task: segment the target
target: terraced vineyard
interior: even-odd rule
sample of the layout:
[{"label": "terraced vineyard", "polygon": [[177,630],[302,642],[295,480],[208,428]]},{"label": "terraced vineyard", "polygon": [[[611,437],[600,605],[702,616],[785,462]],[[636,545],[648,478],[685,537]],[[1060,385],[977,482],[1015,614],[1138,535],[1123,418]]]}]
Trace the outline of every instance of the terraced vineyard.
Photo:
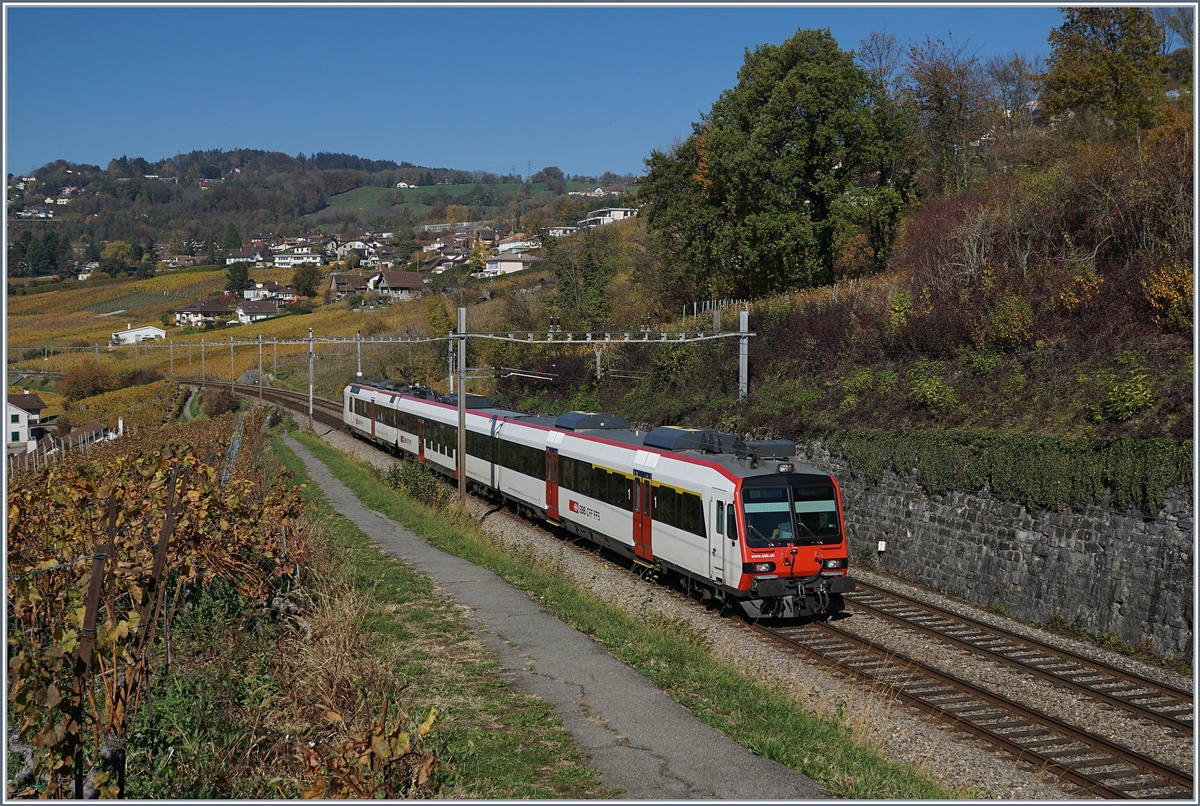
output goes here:
[{"label": "terraced vineyard", "polygon": [[137,291],[111,300],[97,303],[87,306],[84,310],[88,312],[99,314],[113,313],[119,311],[135,311],[161,305],[165,302],[187,300],[192,296],[184,292],[162,291]]}]

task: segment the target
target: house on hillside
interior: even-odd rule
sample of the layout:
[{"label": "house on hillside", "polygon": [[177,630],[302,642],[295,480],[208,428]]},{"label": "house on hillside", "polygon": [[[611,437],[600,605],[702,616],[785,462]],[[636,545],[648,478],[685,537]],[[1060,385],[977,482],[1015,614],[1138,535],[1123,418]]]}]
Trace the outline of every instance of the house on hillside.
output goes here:
[{"label": "house on hillside", "polygon": [[175,315],[177,326],[214,324],[230,316],[231,312],[227,307],[202,299],[198,299],[185,306],[169,311]]},{"label": "house on hillside", "polygon": [[580,228],[586,228],[607,225],[628,218],[637,216],[636,208],[603,208],[592,212],[585,218],[577,222]]},{"label": "house on hillside", "polygon": [[541,241],[535,237],[518,233],[514,235],[500,240],[497,244],[496,249],[501,254],[509,253],[518,254],[536,249],[541,247]]},{"label": "house on hillside", "polygon": [[106,425],[97,421],[90,422],[71,431],[64,439],[68,448],[74,448],[112,438],[113,434],[112,430]]},{"label": "house on hillside", "polygon": [[486,259],[485,264],[486,268],[483,272],[479,272],[474,276],[487,277],[494,277],[530,268],[539,261],[538,257],[519,254],[507,253]]},{"label": "house on hillside", "polygon": [[7,394],[6,399],[6,452],[11,453],[31,449],[31,426],[37,426],[40,421],[40,414],[47,406],[38,395],[29,393],[26,389],[23,394]]},{"label": "house on hillside", "polygon": [[239,304],[236,309],[236,313],[239,323],[246,324],[278,316],[278,304],[272,300],[252,301],[248,300]]},{"label": "house on hillside", "polygon": [[274,265],[279,268],[292,268],[302,265],[312,265],[317,266],[322,265],[325,259],[322,253],[282,253],[274,255],[273,260]]},{"label": "house on hillside", "polygon": [[579,227],[575,226],[553,226],[548,229],[548,234],[553,237],[560,238],[573,234],[578,231]]},{"label": "house on hillside", "polygon": [[368,279],[368,287],[372,290],[379,292],[381,297],[396,300],[409,300],[421,295],[424,289],[424,283],[418,272],[392,271],[383,270],[373,275]]},{"label": "house on hillside", "polygon": [[109,343],[114,346],[120,345],[135,344],[142,341],[166,339],[166,330],[153,326],[142,326],[136,329],[127,323],[127,330],[113,332]]},{"label": "house on hillside", "polygon": [[248,248],[231,250],[227,253],[225,261],[227,266],[240,262],[254,264],[258,264],[263,260],[262,255],[257,248],[251,247]]},{"label": "house on hillside", "polygon": [[331,273],[329,290],[335,300],[340,300],[350,295],[363,293],[369,290],[366,279],[362,273]]}]

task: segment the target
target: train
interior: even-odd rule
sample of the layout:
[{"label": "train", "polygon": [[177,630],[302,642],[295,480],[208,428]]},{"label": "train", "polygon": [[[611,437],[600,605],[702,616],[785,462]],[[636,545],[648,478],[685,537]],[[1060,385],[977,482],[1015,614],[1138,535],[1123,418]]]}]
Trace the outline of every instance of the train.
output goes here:
[{"label": "train", "polygon": [[[826,617],[844,609],[843,595],[856,588],[849,567],[840,487],[833,476],[795,458],[795,443],[787,440],[746,440],[713,429],[663,426],[646,431],[632,428],[622,416],[601,412],[569,411],[558,416],[500,409],[486,396],[466,395],[466,485],[475,492],[507,503],[523,514],[546,521],[630,559],[636,565],[677,574],[681,584],[721,603],[737,605],[751,619]],[[411,457],[447,478],[458,479],[458,401],[421,386],[390,382],[377,385],[352,383],[344,388],[343,419],[349,432],[396,455]]]}]

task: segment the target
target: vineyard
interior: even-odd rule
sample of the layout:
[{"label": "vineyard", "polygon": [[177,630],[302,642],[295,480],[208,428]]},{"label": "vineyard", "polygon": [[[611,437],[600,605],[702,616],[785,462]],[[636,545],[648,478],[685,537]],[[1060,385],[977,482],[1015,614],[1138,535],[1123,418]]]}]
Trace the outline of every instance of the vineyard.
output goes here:
[{"label": "vineyard", "polygon": [[8,797],[120,797],[125,791],[125,750],[140,710],[147,707],[149,681],[168,661],[172,624],[199,590],[221,580],[247,599],[288,618],[287,595],[302,581],[307,551],[296,525],[305,510],[299,492],[289,488],[285,477],[265,478],[257,462],[263,414],[254,411],[190,424],[143,428],[134,436],[97,446],[88,456],[70,454],[49,469],[10,480],[8,492],[8,566],[9,750],[25,757],[25,766],[8,780]]},{"label": "vineyard", "polygon": [[161,291],[138,291],[109,301],[99,302],[88,306],[85,311],[98,314],[107,314],[122,311],[136,311],[147,308],[159,306],[168,302],[175,303],[189,298],[188,294],[179,292]]},{"label": "vineyard", "polygon": [[162,380],[148,384],[128,387],[82,399],[72,403],[65,401],[57,405],[52,405],[45,410],[44,417],[65,414],[73,423],[80,424],[89,420],[95,420],[116,429],[119,417],[126,427],[156,426],[160,424],[170,405],[178,397],[178,385],[171,381]]}]

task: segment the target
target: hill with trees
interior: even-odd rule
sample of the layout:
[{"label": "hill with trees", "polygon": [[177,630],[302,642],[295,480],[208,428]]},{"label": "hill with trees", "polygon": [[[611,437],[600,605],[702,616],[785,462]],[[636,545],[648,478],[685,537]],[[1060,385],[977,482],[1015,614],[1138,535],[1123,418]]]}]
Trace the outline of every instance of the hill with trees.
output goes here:
[{"label": "hill with trees", "polygon": [[[558,245],[547,264],[557,277],[557,291],[536,303],[512,303],[514,321],[538,322],[561,315],[565,327],[638,331],[646,316],[678,326],[694,301],[735,297],[751,299],[751,395],[738,402],[735,345],[611,348],[603,357],[609,376],[596,383],[592,352],[527,359],[562,379],[552,388],[534,381],[505,380],[500,397],[508,403],[550,409],[567,405],[613,409],[649,425],[681,422],[790,437],[865,428],[976,429],[1047,436],[1192,438],[1193,152],[1191,77],[1171,68],[1191,60],[1164,56],[1164,29],[1146,9],[1066,9],[1044,71],[1016,55],[980,63],[963,44],[929,39],[903,47],[886,35],[875,34],[850,55],[824,31],[800,31],[786,43],[749,50],[735,86],[721,94],[687,139],[669,151],[651,153],[638,195],[641,218]],[[736,309],[726,309],[724,326],[734,326]]]}]

